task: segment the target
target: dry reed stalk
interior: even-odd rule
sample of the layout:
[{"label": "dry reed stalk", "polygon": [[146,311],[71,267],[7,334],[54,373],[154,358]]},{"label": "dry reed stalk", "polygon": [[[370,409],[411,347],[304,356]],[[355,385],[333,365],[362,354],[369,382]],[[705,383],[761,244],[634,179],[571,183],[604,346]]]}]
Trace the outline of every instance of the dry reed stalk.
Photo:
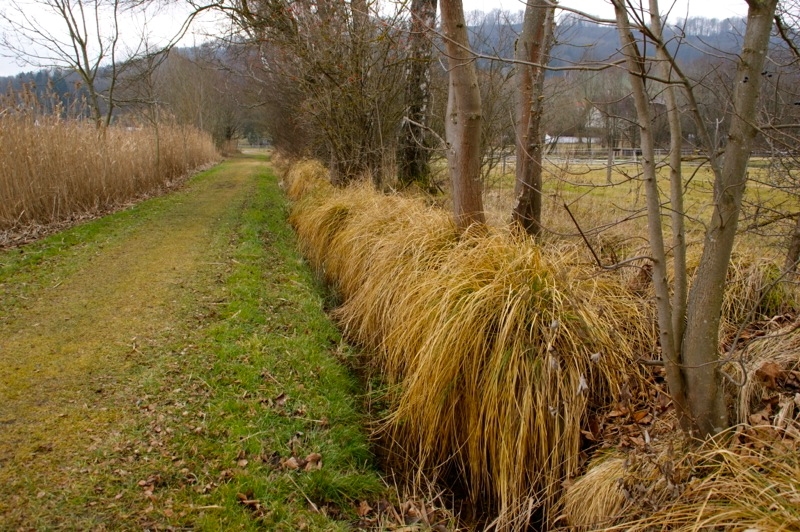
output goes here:
[{"label": "dry reed stalk", "polygon": [[157,141],[152,129],[127,129],[113,127],[101,132],[89,123],[50,116],[34,116],[7,113],[0,117],[0,142],[5,148],[0,154],[0,230],[31,224],[46,224],[66,220],[89,213],[99,213],[130,202],[137,198],[167,187],[195,169],[216,160],[218,156],[210,138],[197,130],[170,125],[160,125]]},{"label": "dry reed stalk", "polygon": [[499,529],[522,530],[535,518],[549,524],[557,514],[562,481],[578,470],[581,428],[587,421],[588,409],[618,400],[624,381],[639,377],[634,361],[643,345],[652,347],[651,326],[640,323],[640,307],[612,277],[592,277],[588,269],[572,266],[575,251],[541,251],[525,238],[517,237],[505,230],[473,230],[458,239],[448,216],[414,199],[380,195],[366,187],[308,194],[296,204],[291,217],[305,252],[325,280],[337,289],[345,304],[335,312],[352,338],[376,350],[388,382],[398,386],[383,432],[394,445],[394,451],[418,466],[419,478],[459,475],[475,501],[490,501],[499,516],[494,526]]}]

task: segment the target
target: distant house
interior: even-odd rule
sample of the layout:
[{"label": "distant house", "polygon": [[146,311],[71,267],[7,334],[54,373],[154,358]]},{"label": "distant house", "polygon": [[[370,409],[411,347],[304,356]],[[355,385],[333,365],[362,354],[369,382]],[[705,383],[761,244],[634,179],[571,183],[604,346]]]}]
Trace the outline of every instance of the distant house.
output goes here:
[{"label": "distant house", "polygon": [[[629,94],[606,102],[585,100],[575,104],[583,107],[581,124],[570,131],[571,135],[546,135],[547,153],[553,155],[598,158],[615,157],[635,158],[641,155],[641,149],[639,143],[639,134],[632,96]],[[657,100],[654,104],[654,132],[658,140],[659,135],[667,131],[665,119],[665,105]]]},{"label": "distant house", "polygon": [[545,134],[546,153],[554,155],[573,155],[578,156],[584,154],[589,153],[594,149],[598,149],[601,147],[600,138],[596,137],[560,136],[552,136]]}]

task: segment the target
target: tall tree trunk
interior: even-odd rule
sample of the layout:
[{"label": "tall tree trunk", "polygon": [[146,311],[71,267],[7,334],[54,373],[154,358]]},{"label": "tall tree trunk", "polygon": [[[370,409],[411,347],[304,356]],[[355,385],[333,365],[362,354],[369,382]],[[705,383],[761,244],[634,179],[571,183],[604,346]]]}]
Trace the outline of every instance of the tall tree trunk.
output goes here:
[{"label": "tall tree trunk", "polygon": [[732,120],[729,130],[720,177],[714,184],[714,211],[706,232],[703,251],[688,300],[686,332],[683,341],[683,349],[688,398],[696,434],[701,437],[717,433],[728,427],[727,408],[723,391],[718,350],[720,317],[724,286],[737,227],[746,180],[746,172],[754,138],[757,133],[755,122],[761,77],[776,7],[777,0],[748,0],[749,7],[743,45],[735,79]]},{"label": "tall tree trunk", "polygon": [[516,177],[514,193],[516,201],[512,214],[513,220],[521,225],[528,234],[535,235],[539,233],[541,225],[542,191],[542,152],[544,141],[544,133],[541,128],[545,66],[548,60],[550,48],[552,44],[555,5],[541,0],[530,0],[526,6],[521,34],[518,40],[516,50],[516,59],[532,64],[518,63],[516,73],[517,96],[516,111],[517,118],[516,129]]},{"label": "tall tree trunk", "polygon": [[475,223],[485,223],[482,201],[482,184],[480,178],[481,123],[482,119],[481,100],[474,63],[474,56],[470,51],[466,26],[461,0],[441,0],[441,12],[446,54],[448,58],[449,76],[449,90],[446,122],[447,156],[450,176],[452,184],[452,193],[455,221],[459,230],[463,231]]},{"label": "tall tree trunk", "polygon": [[[688,283],[685,234],[682,169],[682,151],[683,139],[676,90],[673,84],[667,84],[664,88],[667,116],[670,134],[670,151],[669,156],[670,178],[670,214],[672,230],[673,280],[672,295],[672,332],[674,345],[677,350],[676,359],[683,360],[681,348],[685,328],[686,316]],[[657,59],[661,78],[671,82],[672,76],[672,69],[669,63],[668,52],[664,45],[662,25],[657,0],[650,0],[651,30],[657,40]],[[689,427],[688,420],[683,419],[684,426]]]},{"label": "tall tree trunk", "polygon": [[660,344],[671,395],[679,418],[683,427],[687,429],[686,416],[687,409],[683,375],[681,371],[681,359],[674,336],[670,288],[667,278],[667,267],[666,252],[661,221],[661,201],[657,182],[654,144],[650,103],[645,84],[647,73],[647,64],[638,47],[632,32],[626,9],[624,0],[613,0],[620,39],[622,52],[625,58],[637,115],[642,155],[642,168],[647,210],[648,231],[653,269],[653,280],[655,292]]},{"label": "tall tree trunk", "polygon": [[[647,199],[648,227],[653,265],[660,339],[670,390],[683,427],[697,437],[713,435],[728,427],[729,422],[719,363],[719,327],[723,292],[745,186],[747,165],[756,132],[755,123],[759,84],[777,0],[750,0],[743,47],[738,64],[732,105],[734,110],[722,167],[718,167],[716,155],[710,154],[714,171],[714,212],[707,228],[701,259],[686,301],[684,333],[683,307],[685,290],[685,265],[683,237],[681,195],[679,144],[680,129],[675,96],[667,91],[667,103],[672,139],[671,147],[673,228],[677,282],[670,302],[670,288],[666,279],[666,255],[661,225],[661,208],[656,182],[650,104],[645,85],[647,74],[645,61],[635,42],[623,0],[613,0],[623,50],[629,70],[641,137],[643,175]],[[657,52],[663,64],[669,63],[686,90],[693,114],[697,115],[692,88],[668,55],[661,38],[657,0],[650,0],[650,10],[654,15],[648,32],[659,45]],[[669,79],[672,72],[662,69],[661,76]]]},{"label": "tall tree trunk", "polygon": [[430,94],[432,47],[430,32],[435,26],[437,0],[411,0],[411,24],[409,40],[409,54],[406,71],[406,111],[403,121],[400,141],[398,163],[398,177],[401,184],[406,185],[417,183],[424,188],[430,189],[430,150],[427,142],[430,113]]}]

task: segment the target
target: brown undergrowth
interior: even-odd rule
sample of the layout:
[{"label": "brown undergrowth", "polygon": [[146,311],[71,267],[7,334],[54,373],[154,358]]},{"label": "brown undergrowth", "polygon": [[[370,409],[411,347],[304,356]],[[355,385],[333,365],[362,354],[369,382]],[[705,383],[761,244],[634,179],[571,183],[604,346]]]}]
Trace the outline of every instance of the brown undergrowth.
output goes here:
[{"label": "brown undergrowth", "polygon": [[628,438],[626,446],[597,453],[581,478],[568,486],[565,498],[564,528],[570,530],[608,530],[643,531],[656,529],[686,531],[713,530],[748,530],[779,531],[800,529],[800,491],[797,480],[800,476],[800,356],[800,322],[794,320],[784,325],[766,324],[767,332],[731,353],[726,370],[734,381],[740,383],[737,410],[741,424],[696,448],[688,447],[670,425],[655,426],[645,420],[638,428],[643,432],[651,430],[646,439]]}]

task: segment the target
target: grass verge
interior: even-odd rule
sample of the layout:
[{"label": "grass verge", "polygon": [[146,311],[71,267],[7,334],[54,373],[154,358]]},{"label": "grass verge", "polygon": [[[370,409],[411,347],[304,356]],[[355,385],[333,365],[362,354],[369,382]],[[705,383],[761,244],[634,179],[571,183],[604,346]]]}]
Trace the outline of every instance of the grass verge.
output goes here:
[{"label": "grass verge", "polygon": [[[294,251],[294,236],[285,221],[286,207],[277,183],[262,159],[237,158],[195,178],[184,191],[90,223],[29,246],[0,254],[2,313],[0,324],[0,362],[4,375],[4,406],[0,408],[0,529],[78,530],[191,528],[201,530],[347,530],[358,520],[359,501],[383,495],[384,487],[373,466],[356,398],[357,384],[339,360],[349,353],[323,311],[322,299],[307,266]],[[68,351],[83,338],[95,338],[98,343]],[[29,354],[15,354],[16,344],[28,345]],[[123,273],[107,280],[117,266]]]}]

